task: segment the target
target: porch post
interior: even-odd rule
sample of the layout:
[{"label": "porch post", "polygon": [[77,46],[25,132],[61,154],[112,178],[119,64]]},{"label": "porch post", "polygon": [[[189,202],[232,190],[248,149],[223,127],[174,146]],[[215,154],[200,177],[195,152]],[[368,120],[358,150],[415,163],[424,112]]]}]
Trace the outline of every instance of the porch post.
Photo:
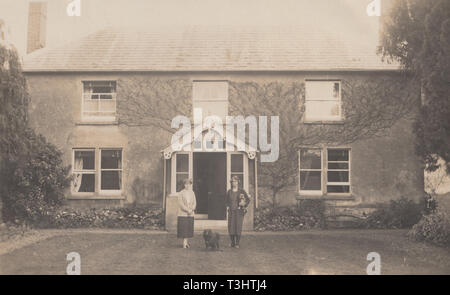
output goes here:
[{"label": "porch post", "polygon": [[254,179],[255,187],[255,208],[258,208],[258,187],[257,166],[258,168],[257,161],[258,157],[256,156],[255,156],[254,165],[255,165],[254,169],[254,173],[255,181]]},{"label": "porch post", "polygon": [[163,210],[165,210],[166,196],[166,161],[164,157],[162,157],[163,163]]}]

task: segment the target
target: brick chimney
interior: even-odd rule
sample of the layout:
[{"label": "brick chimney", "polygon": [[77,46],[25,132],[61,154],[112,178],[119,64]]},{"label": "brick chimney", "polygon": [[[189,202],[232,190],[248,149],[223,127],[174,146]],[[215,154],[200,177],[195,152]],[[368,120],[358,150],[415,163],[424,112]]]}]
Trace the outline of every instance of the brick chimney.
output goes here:
[{"label": "brick chimney", "polygon": [[46,32],[47,10],[47,2],[30,2],[29,6],[28,21],[27,47],[27,53],[30,53],[38,49],[45,47],[46,43]]}]

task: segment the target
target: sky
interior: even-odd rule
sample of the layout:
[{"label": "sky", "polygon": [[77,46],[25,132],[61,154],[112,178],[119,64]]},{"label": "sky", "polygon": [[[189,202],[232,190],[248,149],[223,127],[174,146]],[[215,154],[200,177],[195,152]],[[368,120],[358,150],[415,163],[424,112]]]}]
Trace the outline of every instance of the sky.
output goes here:
[{"label": "sky", "polygon": [[[112,26],[148,26],[177,25],[181,26],[194,25],[225,25],[230,26],[253,25],[298,25],[319,26],[333,31],[343,38],[352,38],[369,42],[376,42],[378,35],[378,16],[369,17],[366,12],[366,7],[373,0],[222,0],[81,0],[81,16],[68,16],[66,10],[67,6],[73,0],[47,0],[47,46],[53,46],[73,40],[105,27]],[[25,54],[28,10],[29,2],[39,2],[35,0],[0,0],[0,19],[4,20],[10,32],[10,40],[18,49],[21,54]]]}]

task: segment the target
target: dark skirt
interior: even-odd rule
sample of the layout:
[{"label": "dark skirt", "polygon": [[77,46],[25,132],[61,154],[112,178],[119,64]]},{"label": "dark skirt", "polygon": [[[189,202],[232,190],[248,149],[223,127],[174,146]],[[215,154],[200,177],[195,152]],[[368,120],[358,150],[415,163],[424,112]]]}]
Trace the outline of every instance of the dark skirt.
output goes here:
[{"label": "dark skirt", "polygon": [[241,235],[243,222],[244,216],[244,211],[239,209],[234,209],[236,210],[230,210],[228,217],[228,231],[230,235]]},{"label": "dark skirt", "polygon": [[193,237],[194,229],[194,217],[192,216],[178,216],[177,225],[177,237],[180,238],[191,238]]}]

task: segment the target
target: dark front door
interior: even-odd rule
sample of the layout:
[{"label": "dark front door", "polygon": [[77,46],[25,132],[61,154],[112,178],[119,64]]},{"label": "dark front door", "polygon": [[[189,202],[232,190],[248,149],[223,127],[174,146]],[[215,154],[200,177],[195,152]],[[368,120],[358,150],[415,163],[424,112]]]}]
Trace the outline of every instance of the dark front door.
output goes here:
[{"label": "dark front door", "polygon": [[198,153],[194,153],[193,158],[194,186],[194,190],[197,200],[197,205],[196,214],[208,214],[208,219],[222,220],[226,218],[226,206],[225,202],[226,192],[226,153],[215,152],[207,153],[200,152]]}]

